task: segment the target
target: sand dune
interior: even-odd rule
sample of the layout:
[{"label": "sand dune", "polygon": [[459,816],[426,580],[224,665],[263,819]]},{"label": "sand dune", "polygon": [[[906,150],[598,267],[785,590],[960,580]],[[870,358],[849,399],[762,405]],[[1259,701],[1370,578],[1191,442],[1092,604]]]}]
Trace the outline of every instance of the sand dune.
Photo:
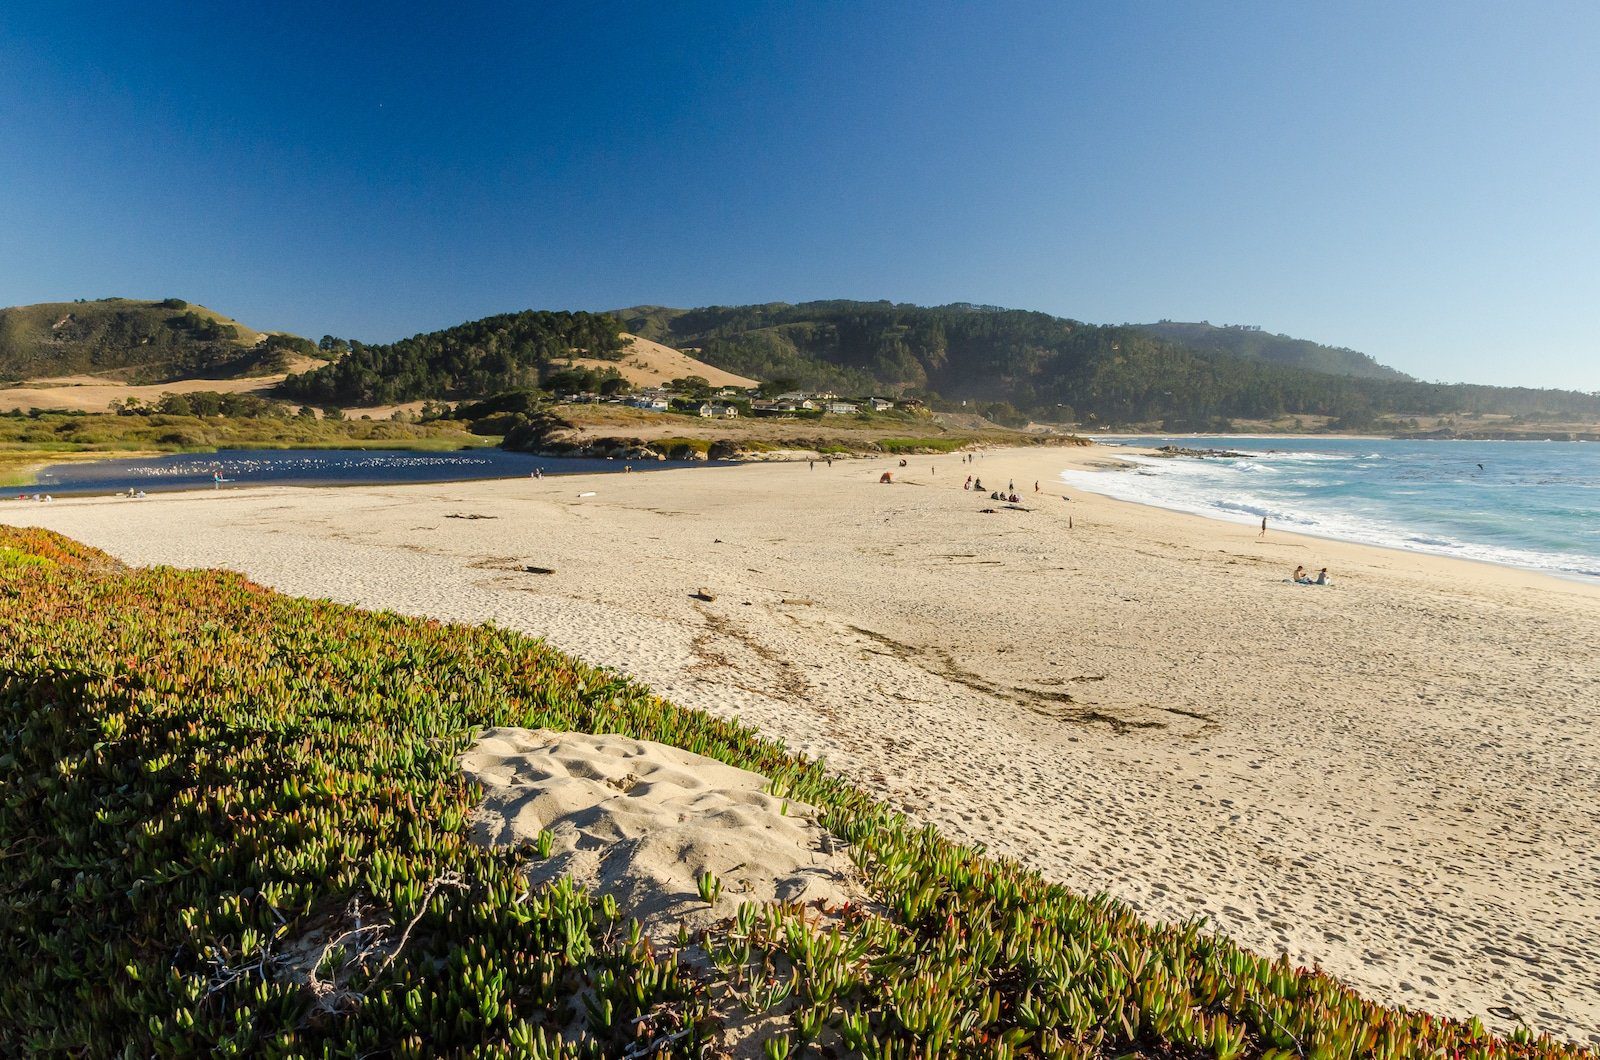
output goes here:
[{"label": "sand dune", "polygon": [[[486,732],[461,760],[465,775],[485,788],[484,801],[474,815],[475,837],[489,845],[533,845],[543,829],[552,833],[551,856],[532,865],[535,883],[567,875],[595,892],[615,896],[625,914],[639,918],[649,932],[664,939],[684,923],[692,932],[733,915],[741,901],[819,903],[834,907],[862,899],[850,857],[815,820],[812,807],[767,795],[766,777],[666,745],[623,737],[496,728]],[[707,904],[696,882],[708,871],[722,883],[722,893]]]},{"label": "sand dune", "polygon": [[644,338],[624,333],[623,338],[628,344],[621,360],[616,361],[588,358],[573,358],[571,363],[592,368],[615,368],[633,386],[660,386],[675,379],[698,375],[716,387],[728,386],[744,388],[756,387],[759,381],[728,372],[698,360],[682,352]]},{"label": "sand dune", "polygon": [[[1317,964],[1384,1000],[1600,1040],[1600,852],[1595,823],[1600,756],[1595,645],[1600,643],[1600,592],[1593,586],[1494,567],[1273,533],[1115,502],[1053,483],[1060,467],[1106,459],[1094,449],[993,451],[969,466],[956,457],[782,465],[389,488],[239,490],[214,494],[0,506],[0,520],[44,524],[135,562],[230,567],[286,591],[542,633],[557,647],[638,676],[675,701],[748,721],[870,786],[920,818],[1087,891],[1106,890],[1163,919],[1200,916],[1254,948]],[[959,488],[969,470],[996,486],[1014,478],[1025,502],[1016,511]],[[1283,583],[1294,565],[1331,566],[1339,584],[1316,592]]]}]

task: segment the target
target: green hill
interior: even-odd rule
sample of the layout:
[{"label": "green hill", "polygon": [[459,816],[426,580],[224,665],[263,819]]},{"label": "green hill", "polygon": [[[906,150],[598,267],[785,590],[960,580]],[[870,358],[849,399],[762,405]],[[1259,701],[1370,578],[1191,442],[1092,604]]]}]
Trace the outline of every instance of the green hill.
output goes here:
[{"label": "green hill", "polygon": [[1163,421],[1171,429],[1205,429],[1226,418],[1268,419],[1301,414],[1333,417],[1343,427],[1362,426],[1379,414],[1433,415],[1485,412],[1549,418],[1600,416],[1600,396],[1569,391],[1421,383],[1356,353],[1248,331],[1230,345],[1203,332],[1159,335],[1146,326],[1094,325],[1042,313],[960,303],[935,307],[843,300],[687,309],[641,306],[613,313],[629,330],[671,346],[697,349],[700,359],[729,371],[804,387],[828,387],[860,393],[873,389],[1006,407],[1037,418],[1124,423]]},{"label": "green hill", "polygon": [[315,352],[310,343],[292,336],[266,335],[205,307],[174,299],[156,302],[117,298],[40,304],[0,309],[0,380],[24,380],[58,376],[92,374],[131,383],[160,383],[186,378],[227,378],[280,371],[289,351]]},{"label": "green hill", "polygon": [[1225,353],[1240,357],[1330,374],[1405,381],[1412,377],[1380,363],[1368,355],[1348,348],[1327,346],[1307,340],[1266,332],[1257,327],[1240,325],[1218,326],[1205,322],[1192,323],[1164,320],[1154,324],[1136,325],[1139,329],[1190,348]]},{"label": "green hill", "polygon": [[525,311],[494,316],[387,344],[370,344],[331,338],[323,340],[326,352],[339,356],[334,363],[287,379],[282,392],[305,401],[356,404],[382,404],[426,398],[478,398],[509,389],[539,384],[555,362],[581,350],[589,358],[618,359],[624,350],[618,320],[607,314]]}]

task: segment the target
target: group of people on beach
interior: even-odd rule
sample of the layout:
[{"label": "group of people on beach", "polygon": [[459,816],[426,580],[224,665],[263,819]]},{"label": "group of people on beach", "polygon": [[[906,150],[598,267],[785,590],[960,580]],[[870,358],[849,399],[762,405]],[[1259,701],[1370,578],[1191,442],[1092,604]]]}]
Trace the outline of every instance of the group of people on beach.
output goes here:
[{"label": "group of people on beach", "polygon": [[[995,490],[990,493],[990,500],[1003,501],[1015,504],[1020,503],[1021,499],[1015,489],[1014,481],[1010,481],[1005,491]],[[964,490],[983,492],[984,488],[981,479],[968,475],[963,485]],[[1036,480],[1034,492],[1040,492],[1040,485]]]},{"label": "group of people on beach", "polygon": [[15,499],[22,501],[32,500],[37,502],[46,503],[53,502],[53,496],[46,494],[35,494],[19,493]]},{"label": "group of people on beach", "polygon": [[1327,568],[1321,568],[1314,578],[1303,565],[1298,565],[1293,573],[1292,580],[1295,584],[1310,585],[1330,585],[1330,581]]}]

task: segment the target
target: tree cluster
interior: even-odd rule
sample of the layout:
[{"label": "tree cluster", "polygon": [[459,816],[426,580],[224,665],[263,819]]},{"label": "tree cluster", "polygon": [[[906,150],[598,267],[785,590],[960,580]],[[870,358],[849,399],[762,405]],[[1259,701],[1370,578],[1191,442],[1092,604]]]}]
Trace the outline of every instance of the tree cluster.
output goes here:
[{"label": "tree cluster", "polygon": [[470,399],[517,387],[538,386],[555,368],[556,362],[576,355],[606,359],[621,357],[620,323],[613,317],[587,313],[529,311],[490,317],[387,344],[368,344],[325,337],[320,349],[327,355],[347,345],[349,350],[328,365],[291,377],[282,385],[285,395],[314,403],[340,402],[352,405],[384,404],[426,398]]}]

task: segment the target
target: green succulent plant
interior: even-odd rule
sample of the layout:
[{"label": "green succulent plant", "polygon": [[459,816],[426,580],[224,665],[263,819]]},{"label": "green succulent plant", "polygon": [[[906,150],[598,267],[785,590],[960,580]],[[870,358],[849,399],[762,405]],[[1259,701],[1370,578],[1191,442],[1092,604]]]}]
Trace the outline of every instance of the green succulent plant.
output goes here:
[{"label": "green succulent plant", "polygon": [[[465,627],[278,595],[228,572],[125,568],[110,556],[48,532],[0,527],[0,1056],[700,1056],[716,1044],[723,998],[784,1017],[763,1046],[769,1056],[849,1054],[871,1057],[1147,1057],[1286,1060],[1429,1057],[1445,1060],[1578,1060],[1592,1053],[1526,1030],[1496,1038],[1482,1025],[1374,1003],[1326,976],[1248,952],[1197,924],[1155,925],[1110,898],[1080,896],[1028,869],[918,827],[834,774],[735,723],[674,707],[613,672],[589,668],[529,638],[490,627]],[[455,763],[483,728],[503,724],[654,739],[768,776],[774,796],[810,806],[853,856],[871,903],[835,909],[744,902],[709,932],[653,943],[611,896],[593,896],[566,878],[532,888],[525,849],[483,849],[470,842],[468,819],[480,796]],[[723,884],[709,871],[697,881],[702,900],[715,907]],[[540,859],[554,850],[548,830],[534,844]]]}]

